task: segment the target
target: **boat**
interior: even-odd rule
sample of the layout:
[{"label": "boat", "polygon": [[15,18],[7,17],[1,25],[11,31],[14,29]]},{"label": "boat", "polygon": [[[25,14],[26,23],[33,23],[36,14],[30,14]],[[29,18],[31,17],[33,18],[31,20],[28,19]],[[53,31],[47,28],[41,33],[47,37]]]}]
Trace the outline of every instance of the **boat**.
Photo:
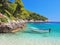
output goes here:
[{"label": "boat", "polygon": [[51,29],[44,29],[34,28],[34,27],[29,29],[33,32],[45,33],[50,32]]}]

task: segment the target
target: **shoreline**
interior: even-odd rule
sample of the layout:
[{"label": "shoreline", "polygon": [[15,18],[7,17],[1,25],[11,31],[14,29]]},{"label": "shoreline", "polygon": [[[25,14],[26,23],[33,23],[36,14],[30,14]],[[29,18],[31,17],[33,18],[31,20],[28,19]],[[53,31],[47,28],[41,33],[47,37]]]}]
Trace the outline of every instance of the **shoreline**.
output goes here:
[{"label": "shoreline", "polygon": [[11,31],[11,32],[15,32],[22,31],[26,26],[25,25],[19,28],[17,28]]},{"label": "shoreline", "polygon": [[[14,35],[14,36],[10,36],[7,38],[7,34],[6,37],[5,36],[4,37],[2,35],[0,41],[1,42],[1,45],[7,45],[9,43],[9,45],[20,45],[21,44],[21,45],[59,45],[60,44],[60,38],[58,39],[58,38],[52,38],[52,37],[50,37],[48,38],[48,37],[43,37],[43,38],[41,37],[38,38],[36,37],[36,38],[32,38],[32,37],[21,37],[22,36],[18,37]],[[3,37],[3,38],[2,37]],[[28,40],[27,40],[28,39]]]},{"label": "shoreline", "polygon": [[[40,22],[40,23],[55,23],[55,22]],[[34,22],[28,21],[27,23],[30,23],[30,22],[33,23]],[[60,22],[57,22],[57,23],[60,23]],[[36,21],[34,21],[35,23]],[[39,22],[39,21],[38,21]]]},{"label": "shoreline", "polygon": [[0,22],[0,33],[7,33],[12,32],[16,32],[24,28],[25,27],[25,23],[27,22],[23,21],[19,20],[21,21],[16,20],[18,21],[7,22],[9,23]]},{"label": "shoreline", "polygon": [[7,32],[16,32],[24,28],[25,27],[27,26],[24,24],[29,23],[35,23],[33,22],[38,23],[60,23],[60,22],[54,22],[42,21],[43,22],[39,21],[29,21],[21,20],[23,21],[19,20],[21,21],[16,20],[18,21],[14,21],[6,23],[0,22],[0,33]]},{"label": "shoreline", "polygon": [[15,29],[11,31],[12,33],[17,32],[21,29],[20,28],[16,28],[18,29]]}]

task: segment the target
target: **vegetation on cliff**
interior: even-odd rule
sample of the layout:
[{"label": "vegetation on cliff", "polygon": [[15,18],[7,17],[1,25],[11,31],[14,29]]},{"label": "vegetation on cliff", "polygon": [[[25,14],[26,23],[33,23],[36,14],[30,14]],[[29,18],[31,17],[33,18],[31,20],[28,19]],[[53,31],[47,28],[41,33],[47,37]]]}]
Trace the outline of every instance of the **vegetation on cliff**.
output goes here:
[{"label": "vegetation on cliff", "polygon": [[[3,14],[11,20],[14,20],[18,18],[19,19],[24,19],[31,20],[32,19],[37,20],[41,20],[44,21],[49,19],[45,17],[40,15],[41,14],[38,14],[34,12],[29,11],[24,8],[24,3],[23,5],[22,0],[15,0],[15,2],[11,2],[8,0],[0,0],[0,13],[2,13]],[[3,20],[1,19],[0,19],[1,21]],[[3,19],[6,20],[4,22],[8,20]]]}]

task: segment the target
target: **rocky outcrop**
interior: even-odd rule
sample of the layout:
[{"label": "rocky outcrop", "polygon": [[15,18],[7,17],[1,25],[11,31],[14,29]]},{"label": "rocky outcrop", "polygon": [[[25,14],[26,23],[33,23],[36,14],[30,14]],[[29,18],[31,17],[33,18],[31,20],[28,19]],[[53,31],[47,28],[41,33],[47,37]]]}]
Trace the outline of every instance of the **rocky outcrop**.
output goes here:
[{"label": "rocky outcrop", "polygon": [[21,29],[24,27],[25,23],[26,22],[23,23],[22,21],[22,23],[18,21],[19,22],[15,21],[17,22],[12,22],[6,23],[0,22],[0,33],[11,32],[15,30],[16,28],[18,32],[18,28],[22,28]]},{"label": "rocky outcrop", "polygon": [[0,33],[11,32],[13,31],[14,33],[16,29],[18,31],[19,28],[23,28],[25,24],[25,21],[21,19],[16,20],[18,21],[12,20],[14,21],[6,19],[8,20],[8,22],[4,22],[7,21],[3,19],[8,18],[6,16],[1,13],[0,14]]}]

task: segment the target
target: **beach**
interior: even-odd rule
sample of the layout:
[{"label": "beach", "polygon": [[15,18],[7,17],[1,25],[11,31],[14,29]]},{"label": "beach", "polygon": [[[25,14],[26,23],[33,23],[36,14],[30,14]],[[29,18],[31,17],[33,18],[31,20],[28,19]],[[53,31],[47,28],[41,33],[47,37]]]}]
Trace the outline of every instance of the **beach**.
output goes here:
[{"label": "beach", "polygon": [[[43,0],[45,1],[41,0],[0,0],[0,45],[60,45],[60,17],[59,13],[60,15],[60,10],[58,9],[60,9],[59,5],[60,1],[56,0],[51,1],[53,0]],[[37,2],[35,3],[32,2]]]},{"label": "beach", "polygon": [[42,38],[33,38],[21,37],[12,37],[14,36],[8,37],[4,37],[3,35],[2,39],[0,36],[0,45],[60,45],[60,40],[59,39],[51,38],[46,38],[48,37]]},{"label": "beach", "polygon": [[[0,45],[60,45],[60,23],[56,22],[52,23],[51,22],[49,23],[47,22],[43,23],[39,23],[33,22],[35,23],[28,23],[26,24],[26,28],[24,28],[24,31],[20,31],[13,33],[1,33],[0,36]],[[45,29],[50,28],[51,28],[51,32],[49,33],[50,32],[44,33],[38,33],[34,32],[28,33],[30,32],[23,32],[26,31],[30,31],[29,27],[30,29],[30,27],[39,28],[47,28]],[[57,23],[57,24],[56,25],[56,23]]]}]

